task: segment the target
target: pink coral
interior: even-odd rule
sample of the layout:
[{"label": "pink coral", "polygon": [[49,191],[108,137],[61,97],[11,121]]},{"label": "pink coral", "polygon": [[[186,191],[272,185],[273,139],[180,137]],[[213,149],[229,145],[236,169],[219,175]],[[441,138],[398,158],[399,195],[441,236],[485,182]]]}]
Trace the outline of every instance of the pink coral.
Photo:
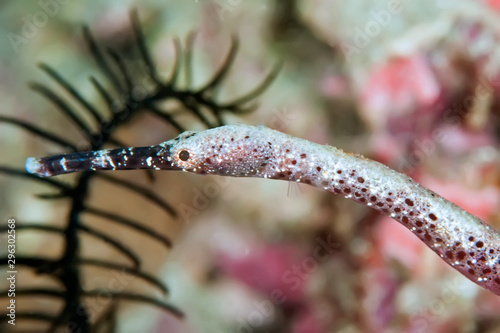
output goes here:
[{"label": "pink coral", "polygon": [[[218,267],[225,273],[272,298],[278,297],[287,303],[298,303],[303,299],[306,283],[309,277],[309,274],[295,274],[293,269],[299,266],[304,256],[296,247],[291,244],[263,244],[258,248],[254,248],[247,256],[238,258],[227,255],[222,255],[218,261]],[[297,276],[302,283],[294,283],[298,280],[292,278]]]},{"label": "pink coral", "polygon": [[438,102],[442,91],[439,83],[430,65],[423,54],[416,54],[406,58],[391,59],[388,63],[374,67],[371,72],[367,81],[362,88],[361,95],[361,100],[362,110],[365,116],[370,122],[377,127],[381,125],[380,121],[397,116],[407,116],[414,112],[414,110],[430,108]]}]

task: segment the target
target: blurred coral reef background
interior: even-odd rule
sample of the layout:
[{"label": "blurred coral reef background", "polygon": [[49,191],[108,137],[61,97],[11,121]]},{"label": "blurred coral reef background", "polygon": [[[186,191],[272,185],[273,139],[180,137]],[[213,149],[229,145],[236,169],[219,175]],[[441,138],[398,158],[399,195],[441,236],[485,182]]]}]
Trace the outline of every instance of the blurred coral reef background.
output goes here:
[{"label": "blurred coral reef background", "polygon": [[[55,112],[53,106],[26,88],[26,81],[45,79],[35,65],[42,61],[57,67],[90,101],[100,101],[87,79],[96,68],[82,48],[81,24],[88,24],[101,42],[119,49],[130,33],[129,9],[136,7],[159,71],[168,74],[174,60],[172,37],[184,38],[191,31],[196,32],[194,59],[194,85],[201,85],[220,64],[233,34],[240,39],[240,53],[220,96],[236,97],[253,88],[278,59],[285,65],[276,80],[260,99],[257,112],[225,118],[228,123],[262,124],[308,140],[363,154],[408,175],[494,226],[500,229],[500,46],[500,0],[412,1],[408,0],[344,1],[333,0],[255,1],[245,0],[139,1],[61,1],[57,11],[23,43],[17,44],[5,36],[12,32],[20,34],[25,19],[42,10],[44,1],[34,2],[7,1],[0,3],[0,35],[4,36],[0,50],[0,113],[36,123],[61,135],[78,138],[68,121]],[[150,306],[123,302],[118,313],[118,332],[290,332],[295,333],[356,332],[500,332],[500,298],[475,285],[448,266],[397,222],[341,197],[308,186],[258,179],[227,179],[158,171],[153,185],[140,171],[123,171],[116,174],[151,187],[179,211],[179,220],[172,219],[150,204],[135,197],[126,197],[96,182],[90,201],[143,220],[174,240],[171,252],[130,230],[89,217],[88,224],[117,235],[142,255],[147,271],[161,276],[170,289],[168,301],[186,312],[183,321]],[[68,212],[64,202],[42,202],[33,197],[45,187],[1,175],[0,217],[60,224]],[[1,163],[21,167],[26,157],[59,153],[56,148],[6,124],[0,124]],[[147,116],[140,116],[119,132],[119,139],[136,146],[154,144],[174,137],[178,133]],[[54,236],[32,232],[18,235],[18,253],[59,254],[62,242]],[[84,239],[82,253],[111,258],[117,254],[94,239]],[[105,282],[110,273],[90,268],[83,275],[88,285]],[[18,285],[51,284],[29,272],[19,275]],[[26,309],[38,306],[60,308],[59,302],[42,299],[33,304],[19,304]],[[97,313],[104,307],[101,300],[89,300],[89,307]],[[200,125],[186,117],[184,124],[189,129],[200,129]],[[1,251],[6,250],[6,238],[0,239]]]}]

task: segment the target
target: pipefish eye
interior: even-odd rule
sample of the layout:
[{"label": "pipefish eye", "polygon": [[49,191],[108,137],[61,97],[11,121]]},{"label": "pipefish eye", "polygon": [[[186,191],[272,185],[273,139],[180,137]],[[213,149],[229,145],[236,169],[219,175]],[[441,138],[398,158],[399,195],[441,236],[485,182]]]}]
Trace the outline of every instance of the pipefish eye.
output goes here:
[{"label": "pipefish eye", "polygon": [[182,150],[181,152],[180,150],[178,157],[179,155],[179,159],[183,161],[187,161],[189,159],[190,155],[190,153],[186,150]]}]

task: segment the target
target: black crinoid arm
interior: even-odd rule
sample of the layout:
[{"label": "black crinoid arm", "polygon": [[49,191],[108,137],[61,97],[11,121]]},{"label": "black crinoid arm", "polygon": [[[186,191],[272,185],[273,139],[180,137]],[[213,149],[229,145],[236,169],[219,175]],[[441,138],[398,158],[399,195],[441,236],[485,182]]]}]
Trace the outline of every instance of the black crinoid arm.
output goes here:
[{"label": "black crinoid arm", "polygon": [[[43,308],[28,312],[17,311],[18,322],[25,320],[40,322],[40,327],[52,332],[65,328],[80,332],[103,331],[103,327],[113,327],[117,301],[124,300],[146,303],[161,308],[178,317],[184,316],[180,310],[166,302],[167,288],[158,278],[144,271],[141,256],[115,234],[110,234],[96,229],[84,223],[82,214],[91,215],[133,230],[169,248],[171,244],[170,239],[139,220],[134,219],[120,212],[98,207],[90,203],[92,179],[99,179],[117,188],[120,196],[138,195],[160,208],[166,215],[175,218],[177,213],[170,203],[147,186],[101,172],[86,172],[77,174],[68,183],[57,179],[43,177],[79,170],[96,170],[106,168],[120,168],[116,160],[79,151],[78,147],[86,146],[85,150],[94,151],[110,148],[110,156],[129,157],[133,160],[126,167],[139,168],[150,163],[167,163],[153,158],[158,155],[158,146],[130,149],[116,148],[134,146],[133,142],[123,142],[117,138],[117,131],[139,114],[150,113],[170,126],[177,133],[187,130],[178,119],[178,115],[189,115],[204,127],[209,128],[224,125],[224,113],[238,114],[249,111],[256,105],[255,100],[269,85],[278,73],[279,66],[274,67],[258,86],[247,94],[228,101],[219,101],[213,92],[222,86],[236,55],[238,44],[235,38],[222,65],[202,88],[193,88],[190,83],[193,35],[189,37],[185,47],[175,38],[176,62],[168,78],[162,77],[157,70],[146,43],[137,14],[134,10],[131,17],[134,38],[126,50],[133,50],[140,60],[140,68],[131,68],[124,54],[111,50],[103,51],[89,28],[84,27],[83,33],[89,52],[106,81],[92,76],[90,81],[102,103],[87,100],[58,70],[47,64],[41,64],[39,68],[59,86],[59,91],[38,81],[30,84],[31,89],[46,98],[63,117],[67,117],[78,130],[80,137],[77,142],[70,136],[62,136],[34,124],[11,117],[0,115],[0,123],[17,127],[29,134],[60,147],[64,154],[46,159],[29,159],[26,165],[28,172],[21,167],[0,166],[0,174],[45,184],[50,192],[38,196],[42,199],[49,200],[67,199],[63,201],[70,206],[63,226],[54,226],[48,221],[18,221],[17,232],[36,231],[42,237],[48,233],[58,235],[63,240],[63,254],[54,258],[39,257],[36,253],[17,258],[17,264],[32,270],[41,276],[49,276],[59,281],[59,287],[33,288],[18,286],[18,294],[32,299],[49,297],[60,300],[62,305],[59,309]],[[86,287],[82,275],[86,266],[92,266],[107,270],[123,272],[157,288],[162,296],[134,292],[126,289],[114,292]],[[81,238],[83,234],[93,237],[113,248],[127,260],[128,264],[90,257],[82,257],[81,250],[85,245]],[[104,293],[112,300],[97,318],[91,318],[85,299]],[[152,84],[139,99],[133,92],[145,76]],[[179,83],[181,75],[187,76],[181,87]],[[175,101],[175,109],[169,107],[167,101]],[[7,233],[7,227],[1,227],[0,232]],[[8,293],[2,290],[0,297],[5,297]],[[135,152],[142,158],[133,159]],[[8,317],[4,314],[0,317],[5,321]],[[7,264],[7,257],[0,264]],[[41,156],[49,155],[40,151]]]}]

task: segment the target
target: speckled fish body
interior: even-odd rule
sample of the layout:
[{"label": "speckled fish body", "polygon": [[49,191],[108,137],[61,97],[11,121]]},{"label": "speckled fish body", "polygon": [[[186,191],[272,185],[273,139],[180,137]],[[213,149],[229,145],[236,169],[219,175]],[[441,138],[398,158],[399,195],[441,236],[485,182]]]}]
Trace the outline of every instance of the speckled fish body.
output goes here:
[{"label": "speckled fish body", "polygon": [[[238,177],[258,177],[294,181],[308,184],[346,197],[368,206],[390,216],[405,226],[446,262],[472,281],[500,296],[500,233],[463,209],[417,183],[407,176],[393,170],[384,165],[356,154],[346,153],[339,149],[326,145],[320,145],[260,126],[229,125],[198,132],[185,132],[174,139],[155,146],[72,154],[40,159],[28,159],[26,167],[28,171],[43,176],[79,171],[106,169],[119,169],[142,168],[177,170],[196,173]],[[60,163],[64,157],[65,167]],[[69,165],[68,160],[77,162]]]}]

